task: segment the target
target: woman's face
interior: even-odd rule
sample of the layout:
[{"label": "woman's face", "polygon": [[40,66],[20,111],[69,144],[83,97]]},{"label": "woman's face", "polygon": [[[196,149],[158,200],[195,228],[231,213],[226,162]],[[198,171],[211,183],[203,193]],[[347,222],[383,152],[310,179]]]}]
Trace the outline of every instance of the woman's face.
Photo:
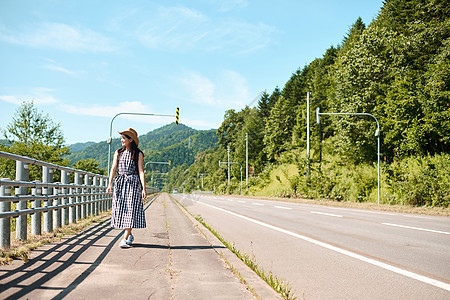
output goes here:
[{"label": "woman's face", "polygon": [[130,139],[125,136],[126,135],[121,135],[121,140],[122,146],[126,146],[124,147],[129,148],[130,145],[132,141],[131,137]]}]

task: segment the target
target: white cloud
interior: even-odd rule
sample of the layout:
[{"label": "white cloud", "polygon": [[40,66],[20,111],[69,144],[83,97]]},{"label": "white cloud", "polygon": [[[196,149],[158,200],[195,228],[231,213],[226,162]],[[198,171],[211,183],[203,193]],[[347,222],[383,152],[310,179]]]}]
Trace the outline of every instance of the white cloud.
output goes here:
[{"label": "white cloud", "polygon": [[127,102],[122,102],[117,105],[113,106],[104,106],[95,104],[91,106],[70,105],[64,104],[59,105],[59,109],[71,114],[91,116],[102,117],[112,117],[119,113],[123,112],[140,113],[144,113],[147,111],[147,107],[138,101],[125,101]]},{"label": "white cloud", "polygon": [[232,10],[238,7],[244,7],[248,6],[248,2],[244,0],[218,0],[217,3],[220,7],[219,11],[220,10],[222,12],[227,12]]},{"label": "white cloud", "polygon": [[253,24],[235,20],[226,20],[217,25],[211,35],[211,40],[207,49],[214,50],[218,48],[225,49],[233,49],[234,54],[248,54],[265,47],[269,46],[273,41],[273,37],[277,31],[276,29],[262,23]]},{"label": "white cloud", "polygon": [[181,83],[185,88],[187,93],[187,97],[189,98],[191,102],[205,104],[212,106],[219,104],[219,100],[214,98],[215,84],[208,78],[204,77],[197,73],[191,72],[181,79]]},{"label": "white cloud", "polygon": [[[247,54],[267,46],[273,42],[277,29],[261,22],[257,23],[251,23],[240,20],[226,19],[210,15],[206,15],[197,10],[181,6],[168,7],[159,6],[140,10],[133,9],[123,12],[113,23],[112,27],[125,33],[133,35],[139,41],[148,48],[182,52],[194,49],[198,51],[216,51],[234,54]],[[220,10],[226,11],[238,6],[246,6],[246,1],[233,0],[221,4]]]},{"label": "white cloud", "polygon": [[70,75],[75,75],[75,72],[70,70],[57,65],[48,64],[44,66],[44,68],[55,71],[64,73]]},{"label": "white cloud", "polygon": [[23,100],[21,97],[16,96],[4,95],[0,95],[0,100],[10,103],[19,105],[20,104],[24,101]]},{"label": "white cloud", "polygon": [[31,29],[27,30],[25,33],[21,32],[11,32],[5,29],[4,27],[0,28],[0,40],[10,43],[22,45],[39,48],[53,48],[66,51],[85,52],[111,52],[117,50],[117,46],[108,38],[101,34],[85,28],[79,28],[60,23],[50,23],[48,22],[39,24]]},{"label": "white cloud", "polygon": [[27,102],[31,101],[35,104],[54,104],[60,101],[50,94],[55,90],[51,89],[42,87],[40,87],[30,89],[30,91],[25,94],[21,95],[0,95],[0,100],[10,103],[18,105],[25,101]]},{"label": "white cloud", "polygon": [[246,80],[242,75],[234,71],[228,70],[221,72],[217,78],[211,79],[205,77],[195,72],[188,72],[180,80],[181,84],[184,88],[183,93],[190,102],[227,109],[234,108],[243,108],[250,98]]},{"label": "white cloud", "polygon": [[[123,118],[145,123],[156,124],[171,122],[175,119],[172,115],[167,117],[155,115],[147,106],[138,101],[126,101],[118,104],[109,106],[107,105],[99,105],[95,104],[91,105],[72,105],[62,104],[57,107],[60,110],[70,114],[87,116],[112,118],[120,113],[126,113],[116,117]],[[150,115],[140,115],[126,114],[128,113],[135,113],[152,114]]]},{"label": "white cloud", "polygon": [[154,12],[148,13],[144,13],[146,16],[138,16],[138,18],[144,17],[142,22],[136,26],[136,36],[140,42],[150,48],[181,49],[185,49],[190,47],[207,36],[208,32],[203,26],[209,21],[206,17],[199,12],[185,7],[178,6],[176,7],[158,7]]}]

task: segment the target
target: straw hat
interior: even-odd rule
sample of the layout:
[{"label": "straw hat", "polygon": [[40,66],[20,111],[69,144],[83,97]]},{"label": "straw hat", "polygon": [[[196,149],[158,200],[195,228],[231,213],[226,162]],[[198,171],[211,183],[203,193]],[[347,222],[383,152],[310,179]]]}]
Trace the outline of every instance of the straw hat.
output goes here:
[{"label": "straw hat", "polygon": [[137,147],[139,145],[139,141],[137,132],[134,129],[130,128],[129,128],[121,132],[119,132],[120,135],[124,134],[130,137],[136,144]]}]

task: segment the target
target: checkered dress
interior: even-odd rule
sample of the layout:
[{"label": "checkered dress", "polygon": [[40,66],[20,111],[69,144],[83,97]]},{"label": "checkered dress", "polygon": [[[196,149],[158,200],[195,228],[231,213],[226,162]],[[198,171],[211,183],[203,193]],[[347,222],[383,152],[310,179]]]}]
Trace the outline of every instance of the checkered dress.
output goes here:
[{"label": "checkered dress", "polygon": [[142,188],[137,170],[135,164],[131,158],[131,151],[126,150],[119,154],[118,163],[118,173],[114,180],[114,187],[111,218],[111,226],[117,228],[146,228],[146,223],[143,206],[142,192]]}]

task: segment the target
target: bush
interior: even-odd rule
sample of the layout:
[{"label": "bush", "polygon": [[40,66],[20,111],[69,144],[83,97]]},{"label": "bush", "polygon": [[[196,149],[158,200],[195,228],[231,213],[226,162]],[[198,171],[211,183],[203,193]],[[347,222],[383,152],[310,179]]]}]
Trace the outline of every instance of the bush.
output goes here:
[{"label": "bush", "polygon": [[418,157],[409,157],[390,165],[387,171],[388,175],[388,184],[390,188],[390,193],[389,197],[396,200],[399,204],[407,204],[415,206],[429,206],[448,207],[450,203],[450,154],[439,154],[441,155]]},{"label": "bush", "polygon": [[[250,194],[270,196],[289,197],[302,197],[316,199],[328,199],[340,201],[365,202],[377,202],[377,191],[378,173],[376,164],[353,164],[344,162],[337,156],[325,156],[321,165],[317,163],[310,163],[310,177],[306,175],[306,160],[297,159],[296,166],[292,164],[285,164],[274,166],[251,181]],[[450,202],[450,153],[432,156],[418,157],[410,157],[388,165],[382,165],[381,176],[381,202],[385,203],[418,206],[429,206],[448,207]]]}]

